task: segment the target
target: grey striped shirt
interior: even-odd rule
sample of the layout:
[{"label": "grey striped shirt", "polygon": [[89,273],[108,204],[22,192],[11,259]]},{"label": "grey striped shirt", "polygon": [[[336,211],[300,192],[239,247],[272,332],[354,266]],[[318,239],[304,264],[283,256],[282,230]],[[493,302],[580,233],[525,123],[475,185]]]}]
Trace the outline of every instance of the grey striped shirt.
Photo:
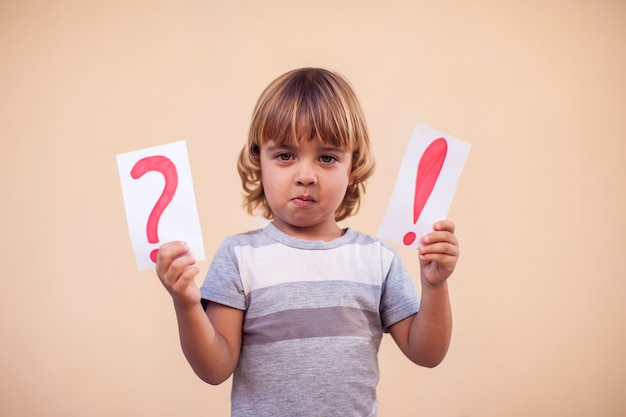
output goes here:
[{"label": "grey striped shirt", "polygon": [[377,412],[376,388],[379,378],[377,355],[383,332],[387,327],[417,312],[419,307],[419,299],[414,284],[394,250],[376,238],[348,229],[343,236],[329,242],[302,240],[286,235],[270,223],[265,228],[226,238],[216,253],[200,291],[204,299],[246,311],[243,327],[243,339],[240,359],[234,374],[231,400],[233,417],[294,416],[375,416]]}]

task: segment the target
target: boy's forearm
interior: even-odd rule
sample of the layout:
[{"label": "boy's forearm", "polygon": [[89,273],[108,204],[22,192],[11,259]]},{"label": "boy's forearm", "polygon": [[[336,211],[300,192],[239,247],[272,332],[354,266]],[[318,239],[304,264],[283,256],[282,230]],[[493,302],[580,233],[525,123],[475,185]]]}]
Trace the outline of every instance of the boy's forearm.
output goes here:
[{"label": "boy's forearm", "polygon": [[414,356],[414,362],[427,367],[437,366],[443,360],[447,353],[451,338],[452,324],[452,316],[447,283],[445,282],[436,287],[422,285],[422,292],[420,309],[411,326],[409,339],[410,349]]},{"label": "boy's forearm", "polygon": [[215,385],[222,383],[232,374],[233,367],[229,365],[233,360],[227,344],[221,336],[215,330],[200,303],[196,306],[183,308],[175,306],[181,347],[186,358],[193,370],[203,381]]}]

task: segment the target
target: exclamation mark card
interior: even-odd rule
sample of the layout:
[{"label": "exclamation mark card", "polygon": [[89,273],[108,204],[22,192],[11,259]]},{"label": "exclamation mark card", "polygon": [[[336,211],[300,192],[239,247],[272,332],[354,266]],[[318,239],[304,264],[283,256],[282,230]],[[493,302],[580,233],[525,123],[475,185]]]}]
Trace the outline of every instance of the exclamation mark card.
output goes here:
[{"label": "exclamation mark card", "polygon": [[471,145],[456,138],[419,123],[414,130],[408,147],[403,159],[390,201],[378,232],[379,237],[410,247],[418,247],[421,243],[421,237],[431,232],[436,221],[446,219],[463,167],[468,156]]}]

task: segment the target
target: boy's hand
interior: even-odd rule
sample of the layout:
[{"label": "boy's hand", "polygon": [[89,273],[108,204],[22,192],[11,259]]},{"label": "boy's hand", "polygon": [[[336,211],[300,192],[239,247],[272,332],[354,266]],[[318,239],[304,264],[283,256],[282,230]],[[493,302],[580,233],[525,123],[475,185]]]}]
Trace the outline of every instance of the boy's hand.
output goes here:
[{"label": "boy's hand", "polygon": [[422,280],[427,284],[433,286],[437,286],[445,282],[455,269],[459,254],[458,242],[454,234],[455,226],[453,222],[448,220],[442,220],[434,224],[434,231],[426,235],[422,239],[423,245],[418,248]]},{"label": "boy's hand", "polygon": [[192,257],[188,255],[189,248],[185,242],[170,242],[161,246],[158,252],[156,264],[156,271],[160,280],[172,297],[175,305],[182,307],[193,307],[200,303],[201,294],[195,283],[194,278],[199,272],[196,262]]}]

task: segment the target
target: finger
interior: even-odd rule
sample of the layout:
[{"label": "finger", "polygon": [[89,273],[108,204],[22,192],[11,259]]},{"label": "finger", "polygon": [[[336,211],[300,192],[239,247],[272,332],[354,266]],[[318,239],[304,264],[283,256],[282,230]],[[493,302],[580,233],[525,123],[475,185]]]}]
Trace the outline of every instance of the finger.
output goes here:
[{"label": "finger", "polygon": [[172,241],[164,244],[160,247],[158,253],[157,258],[161,257],[165,260],[170,260],[174,259],[183,254],[189,252],[189,247],[186,242],[182,241]]},{"label": "finger", "polygon": [[185,270],[189,267],[195,265],[195,260],[191,256],[183,254],[172,260],[165,273],[160,277],[162,282],[165,286],[169,288],[175,286],[181,278]]},{"label": "finger", "polygon": [[186,266],[178,277],[174,286],[177,288],[185,288],[193,282],[195,277],[199,272],[199,268],[194,264]]},{"label": "finger", "polygon": [[173,260],[170,266],[170,270],[176,273],[172,274],[175,275],[176,279],[179,279],[180,275],[188,268],[194,266],[197,262],[190,256],[185,254],[178,257]]},{"label": "finger", "polygon": [[437,252],[419,253],[419,257],[420,263],[423,266],[431,264],[436,264],[444,270],[448,270],[450,271],[454,270],[455,266],[458,261],[458,252],[447,252]]},{"label": "finger", "polygon": [[179,241],[174,241],[163,244],[159,249],[157,255],[157,262],[156,260],[157,268],[157,274],[161,277],[165,275],[170,267],[173,260],[186,253],[189,251],[189,247],[185,242]]},{"label": "finger", "polygon": [[445,219],[447,220],[441,220],[434,223],[433,228],[436,231],[446,231],[451,233],[454,234],[455,230],[455,225],[452,221]]},{"label": "finger", "polygon": [[458,259],[458,254],[453,253],[441,252],[431,252],[423,254],[420,252],[419,257],[420,261],[435,262],[441,263],[442,262],[453,261]]},{"label": "finger", "polygon": [[444,242],[438,242],[419,247],[418,249],[421,256],[435,255],[458,256],[459,252],[458,246],[450,243]]},{"label": "finger", "polygon": [[429,245],[434,244],[440,242],[447,243],[458,246],[458,241],[455,235],[448,231],[436,231],[428,234],[423,237],[422,240],[423,245]]}]

